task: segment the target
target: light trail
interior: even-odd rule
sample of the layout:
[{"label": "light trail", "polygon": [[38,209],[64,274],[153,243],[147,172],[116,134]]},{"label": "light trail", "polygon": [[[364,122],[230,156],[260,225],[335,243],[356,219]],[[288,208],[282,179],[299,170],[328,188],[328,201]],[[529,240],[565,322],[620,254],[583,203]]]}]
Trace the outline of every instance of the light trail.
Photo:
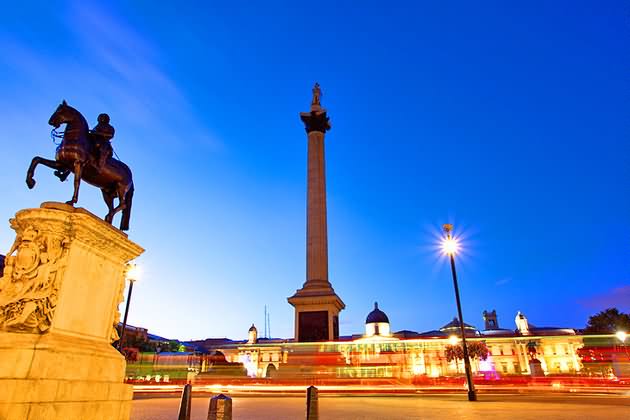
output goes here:
[{"label": "light trail", "polygon": [[[478,387],[481,391],[502,393],[509,392],[525,393],[534,392],[578,393],[613,394],[621,394],[628,395],[630,391],[630,385],[604,386],[565,384],[558,382],[544,384],[523,386],[519,385],[479,385]],[[431,386],[419,387],[415,386],[385,385],[372,386],[368,385],[318,385],[317,387],[320,393],[333,395],[338,394],[412,394],[460,392],[463,387],[463,386]],[[192,385],[195,393],[220,394],[272,394],[303,395],[308,385],[273,385],[263,384],[241,385],[207,384]],[[153,384],[149,385],[134,385],[134,393],[141,394],[174,393],[182,392],[183,385],[168,385]]]}]

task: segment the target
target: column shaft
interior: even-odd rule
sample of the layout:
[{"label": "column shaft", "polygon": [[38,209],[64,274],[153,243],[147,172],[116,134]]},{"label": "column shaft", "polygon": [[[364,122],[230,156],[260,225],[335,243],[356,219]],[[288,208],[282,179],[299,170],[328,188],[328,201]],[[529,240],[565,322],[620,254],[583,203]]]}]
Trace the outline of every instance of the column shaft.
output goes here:
[{"label": "column shaft", "polygon": [[324,138],[324,133],[317,131],[311,131],[308,135],[308,167],[307,182],[308,186],[307,199],[307,280],[306,288],[312,282],[323,282],[328,283],[328,257],[327,234],[326,184],[325,173]]}]

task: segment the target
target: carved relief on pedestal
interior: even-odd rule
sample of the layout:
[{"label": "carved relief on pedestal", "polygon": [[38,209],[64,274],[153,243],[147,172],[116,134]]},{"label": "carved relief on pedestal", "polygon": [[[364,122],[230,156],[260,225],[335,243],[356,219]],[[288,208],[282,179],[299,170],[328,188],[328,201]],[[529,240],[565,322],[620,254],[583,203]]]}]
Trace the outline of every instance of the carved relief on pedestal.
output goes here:
[{"label": "carved relief on pedestal", "polygon": [[16,240],[7,255],[5,263],[4,274],[0,281],[0,329],[20,332],[41,333],[45,332],[50,328],[57,303],[59,280],[66,264],[68,238],[59,232],[51,232],[48,228],[45,234],[38,231],[35,226],[21,224],[15,219],[11,219],[11,227],[17,231]]}]

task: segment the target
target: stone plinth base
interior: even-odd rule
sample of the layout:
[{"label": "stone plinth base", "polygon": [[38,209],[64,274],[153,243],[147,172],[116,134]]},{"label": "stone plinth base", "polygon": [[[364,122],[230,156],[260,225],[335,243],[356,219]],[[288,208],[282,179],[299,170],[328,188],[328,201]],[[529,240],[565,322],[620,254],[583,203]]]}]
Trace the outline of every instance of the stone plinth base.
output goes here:
[{"label": "stone plinth base", "polygon": [[295,340],[301,342],[333,341],[339,339],[339,325],[338,316],[340,311],[346,307],[342,300],[331,289],[326,293],[308,292],[306,288],[297,291],[294,296],[288,298],[288,302],[295,308]]},{"label": "stone plinth base", "polygon": [[118,306],[122,300],[126,263],[143,252],[142,248],[127,239],[124,234],[85,210],[57,203],[44,203],[41,208],[20,210],[10,224],[16,231],[16,240],[7,255],[5,269],[0,281],[0,420],[45,419],[106,419],[125,420],[129,418],[132,393],[132,386],[124,384],[125,360],[110,344],[117,336],[114,326],[119,322]]},{"label": "stone plinth base", "polygon": [[541,362],[537,360],[531,360],[529,363],[530,373],[532,377],[544,377],[545,375],[544,371],[541,365]]},{"label": "stone plinth base", "polygon": [[132,386],[123,383],[125,362],[121,355],[111,346],[103,347],[89,340],[52,333],[39,334],[0,333],[0,419],[129,419],[132,394]]}]

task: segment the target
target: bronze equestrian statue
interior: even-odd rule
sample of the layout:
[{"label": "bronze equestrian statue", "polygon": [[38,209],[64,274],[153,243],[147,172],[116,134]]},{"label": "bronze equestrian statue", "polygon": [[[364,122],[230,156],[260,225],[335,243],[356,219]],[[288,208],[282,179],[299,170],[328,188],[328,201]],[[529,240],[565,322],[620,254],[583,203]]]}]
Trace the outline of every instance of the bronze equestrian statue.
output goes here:
[{"label": "bronze equestrian statue", "polygon": [[[98,124],[91,132],[85,119],[81,113],[67,104],[64,99],[49,119],[49,124],[55,129],[66,123],[66,128],[63,134],[61,142],[56,151],[55,160],[46,159],[38,156],[34,157],[28,170],[26,180],[27,186],[31,189],[35,186],[34,173],[38,164],[42,164],[55,170],[55,174],[63,182],[70,173],[74,173],[74,193],[72,199],[65,203],[72,205],[77,204],[79,188],[81,180],[101,189],[104,199],[109,211],[105,217],[105,221],[111,224],[116,213],[122,211],[120,230],[128,230],[134,189],[131,170],[122,162],[112,157],[112,148],[109,142],[114,134],[114,130],[109,123],[109,116],[101,113],[98,118]],[[114,198],[118,198],[118,205],[114,207]]]}]

